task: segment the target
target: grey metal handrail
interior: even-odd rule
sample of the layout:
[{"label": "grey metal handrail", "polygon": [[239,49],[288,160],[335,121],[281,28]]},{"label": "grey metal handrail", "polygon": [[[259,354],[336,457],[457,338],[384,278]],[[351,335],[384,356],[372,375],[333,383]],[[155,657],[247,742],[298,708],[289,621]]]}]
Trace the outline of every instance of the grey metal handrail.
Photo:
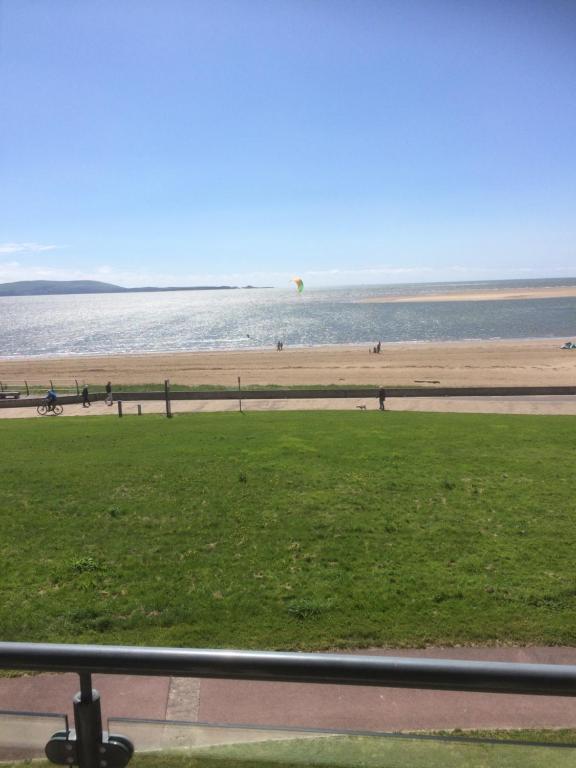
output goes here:
[{"label": "grey metal handrail", "polygon": [[151,648],[132,646],[114,646],[20,643],[0,642],[0,668],[35,671],[170,676],[334,684],[554,696],[576,696],[576,665],[529,664],[354,655],[341,654]]},{"label": "grey metal handrail", "polygon": [[537,695],[576,696],[576,665],[524,664],[496,662],[482,662],[337,654],[155,648],[85,645],[0,642],[0,669],[55,672],[74,672],[80,675],[80,691],[74,698],[75,729],[56,732],[46,744],[46,754],[50,761],[61,766],[77,765],[81,768],[125,768],[135,749],[128,738],[103,731],[99,693],[92,689],[92,673],[171,676],[351,685]]}]

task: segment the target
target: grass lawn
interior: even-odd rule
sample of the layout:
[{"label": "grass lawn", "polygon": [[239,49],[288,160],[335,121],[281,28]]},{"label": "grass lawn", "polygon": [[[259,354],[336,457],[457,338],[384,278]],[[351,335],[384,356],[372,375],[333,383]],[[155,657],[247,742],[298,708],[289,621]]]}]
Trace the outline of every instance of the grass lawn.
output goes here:
[{"label": "grass lawn", "polygon": [[576,417],[357,412],[182,414],[171,420],[159,417],[4,420],[0,423],[0,558],[0,640],[62,641],[285,649],[505,642],[509,643],[576,644],[576,524]]},{"label": "grass lawn", "polygon": [[[136,752],[129,765],[135,768],[294,768],[304,766],[330,766],[335,768],[457,768],[540,768],[545,765],[549,768],[568,768],[574,766],[575,749],[566,747],[540,746],[518,743],[507,743],[508,738],[523,740],[523,734],[511,732],[497,735],[498,743],[444,740],[433,737],[422,738],[393,736],[380,737],[364,736],[324,736],[320,738],[295,739],[205,747],[194,746],[192,733],[189,750],[142,753]],[[574,740],[567,742],[563,735],[550,732],[527,732],[531,741],[545,744],[549,742],[574,744]],[[31,763],[13,763],[5,768],[22,768],[27,764],[42,768],[48,768],[51,764],[44,760]]]},{"label": "grass lawn", "polygon": [[[298,384],[285,385],[273,384],[241,384],[242,391],[292,390],[305,390],[333,389],[350,390],[379,389],[380,385],[376,384],[314,384],[310,385]],[[114,383],[114,393],[135,392],[163,392],[165,387],[164,382],[159,383],[125,384]],[[238,387],[214,384],[190,385],[184,385],[175,383],[170,385],[171,391],[238,391]],[[60,394],[77,394],[76,384],[54,382],[55,390]],[[48,382],[46,385],[29,385],[29,391],[31,395],[44,395],[50,386]],[[98,384],[88,384],[90,394],[105,393],[105,386],[102,382]],[[13,387],[25,393],[24,385]],[[409,389],[418,388],[423,385],[416,384]],[[406,388],[406,385],[400,385],[392,388]],[[82,382],[78,389],[82,390]],[[4,385],[4,389],[10,388]]]},{"label": "grass lawn", "polygon": [[541,768],[570,768],[574,765],[575,749],[534,746],[505,743],[472,743],[434,739],[423,739],[392,737],[339,736],[316,739],[239,745],[192,750],[187,754],[135,755],[133,768],[218,768],[294,768],[302,766],[330,766],[336,768],[461,768]]}]

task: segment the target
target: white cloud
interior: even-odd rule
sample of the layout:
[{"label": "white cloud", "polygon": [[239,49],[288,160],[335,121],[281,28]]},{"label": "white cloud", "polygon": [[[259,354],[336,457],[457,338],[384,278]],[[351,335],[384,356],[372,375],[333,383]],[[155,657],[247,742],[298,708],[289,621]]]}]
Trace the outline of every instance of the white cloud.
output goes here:
[{"label": "white cloud", "polygon": [[29,253],[36,253],[55,250],[59,247],[55,245],[40,244],[38,243],[13,243],[0,243],[0,254]]}]

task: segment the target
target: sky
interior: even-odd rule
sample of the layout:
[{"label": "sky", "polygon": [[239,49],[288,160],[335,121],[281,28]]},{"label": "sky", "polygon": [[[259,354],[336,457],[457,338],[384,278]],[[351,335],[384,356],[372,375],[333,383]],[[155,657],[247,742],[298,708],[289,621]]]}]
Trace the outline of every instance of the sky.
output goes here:
[{"label": "sky", "polygon": [[29,279],[97,279],[128,286],[233,284],[284,285],[295,275],[316,286],[576,276],[576,2],[569,0],[125,0],[0,0],[0,282]]}]

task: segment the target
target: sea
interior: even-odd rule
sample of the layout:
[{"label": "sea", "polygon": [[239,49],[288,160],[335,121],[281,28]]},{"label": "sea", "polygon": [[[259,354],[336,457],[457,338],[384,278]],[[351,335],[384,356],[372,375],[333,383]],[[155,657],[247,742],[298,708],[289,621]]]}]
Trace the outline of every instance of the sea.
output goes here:
[{"label": "sea", "polygon": [[280,339],[286,347],[324,345],[385,343],[544,338],[576,339],[576,298],[402,303],[365,303],[366,299],[387,295],[418,295],[459,293],[469,290],[481,291],[564,286],[576,286],[576,278],[361,286],[318,288],[306,286],[300,295],[291,284],[280,288],[20,297],[0,297],[0,358],[169,352],[260,349],[274,347]]}]

